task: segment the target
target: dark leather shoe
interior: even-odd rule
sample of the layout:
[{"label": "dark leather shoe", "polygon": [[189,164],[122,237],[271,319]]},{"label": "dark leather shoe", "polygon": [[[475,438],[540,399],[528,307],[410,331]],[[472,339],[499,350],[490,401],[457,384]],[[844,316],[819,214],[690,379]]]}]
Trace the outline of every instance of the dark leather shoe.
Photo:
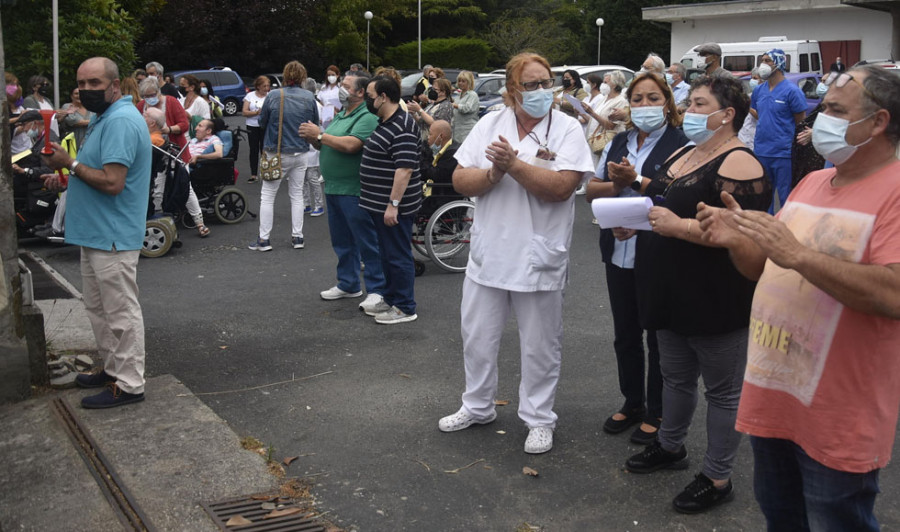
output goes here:
[{"label": "dark leather shoe", "polygon": [[116,382],[116,378],[101,370],[101,371],[94,373],[81,373],[76,376],[75,382],[78,387],[85,388],[101,388]]},{"label": "dark leather shoe", "polygon": [[96,395],[83,398],[81,404],[84,409],[100,409],[111,408],[144,401],[144,394],[131,394],[123,391],[114,383],[108,386],[106,390]]},{"label": "dark leather shoe", "polygon": [[[643,420],[642,425],[639,425],[630,436],[630,441],[636,444],[646,446],[651,444],[657,439],[657,435],[661,422],[657,417]],[[651,432],[647,432],[643,430],[643,424],[649,425],[656,429]]]},{"label": "dark leather shoe", "polygon": [[644,411],[645,410],[642,408],[627,410],[623,409],[618,412],[626,417],[621,420],[615,420],[612,415],[603,423],[603,430],[610,434],[618,434],[628,429],[628,428],[641,421]]},{"label": "dark leather shoe", "polygon": [[710,479],[702,473],[696,475],[695,480],[684,489],[673,501],[673,505],[677,512],[691,514],[703,512],[719,504],[733,500],[734,496],[734,492],[733,485],[730,478],[725,488],[716,488],[711,479]]},{"label": "dark leather shoe", "polygon": [[676,452],[670,452],[663,449],[658,441],[654,441],[651,445],[647,446],[644,451],[629,458],[626,462],[625,466],[627,471],[640,474],[649,473],[662,469],[686,469],[689,464],[685,447],[683,446]]}]

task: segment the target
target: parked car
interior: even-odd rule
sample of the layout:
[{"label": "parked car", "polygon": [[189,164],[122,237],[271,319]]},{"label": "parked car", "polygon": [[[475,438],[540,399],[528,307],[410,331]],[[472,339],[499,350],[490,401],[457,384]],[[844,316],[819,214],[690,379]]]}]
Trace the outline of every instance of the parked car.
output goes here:
[{"label": "parked car", "polygon": [[621,71],[625,77],[626,85],[630,83],[634,76],[634,71],[625,67],[616,65],[576,65],[572,66],[560,66],[551,68],[551,72],[554,74],[555,80],[554,89],[562,87],[562,79],[563,75],[566,70],[575,70],[579,75],[583,83],[586,87],[587,83],[586,76],[596,73],[602,76],[610,72],[617,70]]},{"label": "parked car", "polygon": [[[815,72],[795,73],[784,73],[786,81],[796,84],[804,94],[807,104],[807,114],[811,113],[819,104],[821,100],[818,96],[816,90],[820,81],[822,76]],[[747,94],[751,93],[749,86],[750,74],[739,77],[745,87]]]},{"label": "parked car", "polygon": [[283,73],[266,73],[264,74],[260,74],[268,77],[270,81],[270,90],[280,88],[283,86]]},{"label": "parked car", "polygon": [[247,91],[245,83],[238,73],[226,67],[206,70],[190,70],[173,72],[172,75],[177,87],[182,76],[189,74],[193,75],[200,79],[206,79],[210,81],[216,96],[223,104],[223,111],[226,116],[233,116],[239,113],[242,107],[243,99]]},{"label": "parked car", "polygon": [[[407,101],[411,99],[415,91],[416,85],[422,76],[421,71],[416,71],[403,77],[401,81],[401,98]],[[462,69],[446,68],[447,69],[442,68],[446,78],[450,81],[452,85],[455,85],[458,76]],[[473,72],[473,76],[478,77],[477,73]]]},{"label": "parked car", "polygon": [[479,107],[479,118],[487,113],[487,109],[502,103],[502,95],[505,90],[505,84],[506,82],[505,75],[491,74],[481,76],[475,80],[475,85],[474,90],[478,96],[480,102]]}]

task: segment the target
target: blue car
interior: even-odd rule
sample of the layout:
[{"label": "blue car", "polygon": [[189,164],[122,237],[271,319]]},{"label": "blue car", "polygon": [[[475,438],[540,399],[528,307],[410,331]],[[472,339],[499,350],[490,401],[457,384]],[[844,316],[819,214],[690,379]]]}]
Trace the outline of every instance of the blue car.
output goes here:
[{"label": "blue car", "polygon": [[223,111],[226,116],[233,116],[240,113],[247,90],[244,81],[235,71],[225,68],[216,68],[207,70],[196,70],[178,71],[172,73],[175,85],[178,86],[180,77],[187,74],[191,74],[202,80],[206,79],[211,83],[215,96],[223,103]]}]

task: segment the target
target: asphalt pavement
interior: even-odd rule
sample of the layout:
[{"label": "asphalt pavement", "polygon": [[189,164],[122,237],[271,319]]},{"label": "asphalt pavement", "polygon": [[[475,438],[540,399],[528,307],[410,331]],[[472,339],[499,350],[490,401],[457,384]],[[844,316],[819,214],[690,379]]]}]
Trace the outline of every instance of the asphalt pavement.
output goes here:
[{"label": "asphalt pavement", "polygon": [[[263,253],[246,249],[257,236],[257,219],[227,226],[208,219],[211,235],[201,240],[194,230],[179,228],[183,246],[157,259],[140,259],[138,278],[146,325],[147,377],[174,376],[240,436],[252,436],[273,447],[275,458],[299,457],[291,472],[315,479],[313,494],[331,521],[350,530],[404,531],[763,530],[765,524],[752,496],[752,459],[746,437],[742,442],[734,469],[735,500],[703,515],[687,516],[674,512],[670,500],[693,479],[700,466],[705,445],[705,401],[701,398],[687,444],[691,468],[637,476],[623,471],[624,460],[642,449],[628,442],[627,435],[609,436],[600,431],[603,420],[620,406],[607,293],[597,242],[599,229],[591,224],[588,205],[578,197],[570,269],[570,284],[565,296],[562,374],[554,410],[560,415],[553,451],[541,456],[526,455],[522,449],[527,431],[516,415],[519,368],[515,320],[509,322],[501,347],[498,400],[507,400],[494,423],[448,434],[437,431],[437,420],[459,409],[464,377],[459,326],[459,308],[463,275],[444,272],[431,263],[415,283],[419,320],[394,326],[379,325],[356,308],[360,300],[321,301],[317,293],[334,285],[335,258],[330,246],[326,216],[304,219],[305,250],[290,247],[290,208],[284,186],[276,200],[272,251]],[[884,530],[900,530],[900,477],[892,463],[883,472],[876,511]],[[81,284],[76,247],[30,246],[79,289]],[[241,149],[238,186],[247,194],[252,211],[258,212],[260,183],[248,184],[247,149]],[[538,471],[538,477],[522,474],[526,466]],[[148,385],[147,401],[154,401],[154,388]]]}]

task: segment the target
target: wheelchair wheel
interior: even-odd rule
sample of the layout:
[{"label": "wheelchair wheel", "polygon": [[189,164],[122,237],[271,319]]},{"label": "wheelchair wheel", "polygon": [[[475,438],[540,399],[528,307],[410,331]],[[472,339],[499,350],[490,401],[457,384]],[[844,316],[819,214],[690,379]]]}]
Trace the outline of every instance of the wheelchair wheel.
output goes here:
[{"label": "wheelchair wheel", "polygon": [[451,272],[464,272],[468,261],[472,225],[474,218],[475,205],[469,200],[457,200],[449,203],[437,209],[428,222],[425,233],[426,248],[429,258],[444,270]]},{"label": "wheelchair wheel", "polygon": [[180,218],[182,226],[186,229],[196,229],[197,225],[193,218],[189,213],[185,211],[185,212],[181,213]]},{"label": "wheelchair wheel", "polygon": [[176,231],[174,223],[171,218],[158,218],[156,219],[147,220],[144,239],[140,254],[145,257],[152,258],[160,257],[166,254],[172,247],[176,239]]},{"label": "wheelchair wheel", "polygon": [[235,187],[226,187],[216,196],[214,207],[216,216],[220,222],[227,224],[234,224],[243,220],[247,213],[247,202],[246,197],[242,191]]}]

